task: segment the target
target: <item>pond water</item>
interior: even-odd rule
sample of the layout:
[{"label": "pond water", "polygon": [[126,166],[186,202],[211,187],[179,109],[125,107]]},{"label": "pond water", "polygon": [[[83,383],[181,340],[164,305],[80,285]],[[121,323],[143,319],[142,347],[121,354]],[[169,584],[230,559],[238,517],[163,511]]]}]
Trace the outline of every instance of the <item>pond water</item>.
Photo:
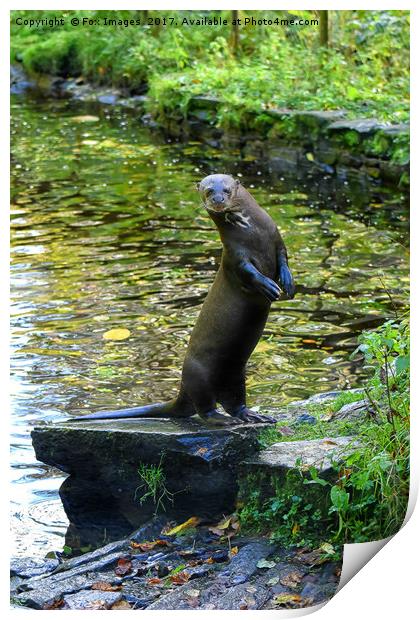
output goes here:
[{"label": "pond water", "polygon": [[[127,111],[60,100],[37,100],[15,95],[12,99],[12,303],[13,345],[12,521],[15,538],[13,555],[43,556],[49,551],[62,549],[68,523],[57,494],[64,474],[36,461],[29,435],[31,427],[39,421],[50,421],[90,411],[142,404],[172,397],[176,393],[181,365],[190,330],[216,270],[221,248],[216,232],[199,203],[194,183],[213,171],[240,174],[243,183],[278,223],[288,247],[291,267],[298,285],[296,299],[274,304],[264,337],[250,360],[248,372],[249,405],[276,406],[326,390],[361,386],[365,375],[360,363],[349,358],[361,330],[381,324],[406,302],[408,282],[407,215],[406,197],[399,192],[371,186],[362,187],[351,179],[317,178],[273,178],[253,160],[240,161],[239,152],[225,152],[194,142],[176,144],[143,126]],[[121,342],[105,340],[102,334],[114,328],[128,328],[131,336]]]}]

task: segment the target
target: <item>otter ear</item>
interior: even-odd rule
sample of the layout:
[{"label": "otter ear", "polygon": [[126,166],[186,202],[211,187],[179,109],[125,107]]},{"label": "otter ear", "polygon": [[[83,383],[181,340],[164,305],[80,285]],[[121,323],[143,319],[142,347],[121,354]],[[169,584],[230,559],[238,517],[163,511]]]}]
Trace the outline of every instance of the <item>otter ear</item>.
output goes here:
[{"label": "otter ear", "polygon": [[200,191],[200,186],[201,182],[197,182],[195,185],[197,191]]},{"label": "otter ear", "polygon": [[241,183],[239,179],[234,179],[235,181],[235,187],[237,188],[239,187]]}]

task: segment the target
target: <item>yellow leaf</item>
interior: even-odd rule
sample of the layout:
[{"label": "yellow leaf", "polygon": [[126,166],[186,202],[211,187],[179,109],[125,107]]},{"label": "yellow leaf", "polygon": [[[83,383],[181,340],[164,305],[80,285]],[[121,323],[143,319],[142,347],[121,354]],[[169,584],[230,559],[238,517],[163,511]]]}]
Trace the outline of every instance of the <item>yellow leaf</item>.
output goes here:
[{"label": "yellow leaf", "polygon": [[108,331],[103,334],[103,339],[108,340],[114,340],[118,341],[120,340],[124,340],[130,336],[130,332],[128,329],[124,328],[116,328]]},{"label": "yellow leaf", "polygon": [[223,529],[227,529],[229,527],[231,520],[230,516],[229,518],[223,521],[223,520],[216,525],[216,527],[223,530]]},{"label": "yellow leaf", "polygon": [[306,153],[306,158],[310,161],[314,161],[314,157],[312,153]]},{"label": "yellow leaf", "polygon": [[275,604],[278,605],[296,604],[301,602],[302,599],[300,595],[294,594],[281,594],[277,596],[276,596],[274,600]]},{"label": "yellow leaf", "polygon": [[230,556],[233,556],[237,554],[238,552],[238,548],[239,547],[235,546],[231,548],[230,552]]},{"label": "yellow leaf", "polygon": [[295,535],[300,529],[300,525],[298,523],[294,523],[293,527],[292,528],[292,534]]},{"label": "yellow leaf", "polygon": [[191,527],[196,527],[200,521],[201,520],[197,517],[191,517],[190,519],[166,532],[164,533],[167,535],[175,535],[182,531]]},{"label": "yellow leaf", "polygon": [[99,117],[91,115],[79,115],[81,116],[77,116],[71,117],[71,120],[81,123],[90,122],[97,122],[100,120]]}]

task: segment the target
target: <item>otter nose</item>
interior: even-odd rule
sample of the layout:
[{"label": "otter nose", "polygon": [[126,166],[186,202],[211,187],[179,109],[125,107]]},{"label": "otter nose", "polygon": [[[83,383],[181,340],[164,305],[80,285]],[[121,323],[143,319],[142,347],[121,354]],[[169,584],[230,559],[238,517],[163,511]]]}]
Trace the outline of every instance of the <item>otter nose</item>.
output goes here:
[{"label": "otter nose", "polygon": [[212,198],[212,202],[216,204],[219,204],[224,203],[225,199],[224,195],[221,191],[220,193],[214,193]]}]

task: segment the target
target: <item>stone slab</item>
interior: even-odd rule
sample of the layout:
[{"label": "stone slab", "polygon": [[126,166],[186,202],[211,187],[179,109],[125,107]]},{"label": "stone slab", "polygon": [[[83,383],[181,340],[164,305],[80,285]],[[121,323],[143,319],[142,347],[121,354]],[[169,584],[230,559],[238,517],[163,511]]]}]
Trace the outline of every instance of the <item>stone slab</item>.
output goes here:
[{"label": "stone slab", "polygon": [[83,528],[83,523],[99,522],[109,527],[105,519],[121,515],[121,523],[127,523],[127,532],[151,517],[156,506],[149,497],[146,502],[140,500],[148,490],[139,474],[139,465],[160,467],[164,474],[165,497],[163,501],[166,509],[174,508],[176,518],[188,517],[192,514],[212,516],[233,510],[237,489],[237,468],[239,463],[258,449],[258,435],[265,424],[240,424],[227,428],[211,428],[204,426],[198,417],[185,420],[155,419],[113,421],[109,420],[62,422],[37,426],[31,433],[37,459],[72,475],[63,482],[60,492],[64,507],[71,522]]},{"label": "stone slab", "polygon": [[355,437],[340,437],[328,438],[313,440],[283,442],[275,443],[254,456],[249,458],[244,461],[244,466],[254,466],[267,468],[278,471],[296,469],[296,463],[299,459],[299,467],[304,468],[315,467],[320,473],[324,474],[330,471],[332,467],[332,462],[339,460],[345,455],[349,453],[355,444]]}]

